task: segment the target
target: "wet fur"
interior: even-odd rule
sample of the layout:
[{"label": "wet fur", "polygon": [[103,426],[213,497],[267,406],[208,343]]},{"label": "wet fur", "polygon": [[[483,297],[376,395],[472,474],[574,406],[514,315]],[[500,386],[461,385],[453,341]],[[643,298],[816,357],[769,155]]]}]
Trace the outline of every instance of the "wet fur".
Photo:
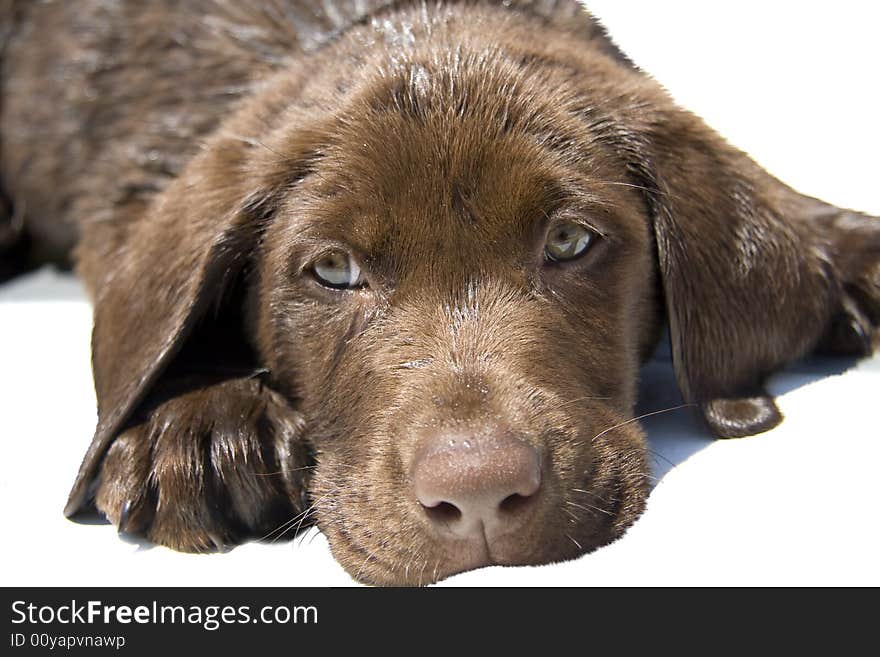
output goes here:
[{"label": "wet fur", "polygon": [[[493,563],[540,563],[570,558],[618,538],[643,510],[649,487],[646,448],[633,414],[637,369],[668,323],[679,386],[716,435],[729,438],[764,431],[782,419],[762,384],[769,374],[813,349],[861,355],[877,347],[880,318],[880,227],[877,220],[800,195],[776,180],[671,100],[619,52],[592,19],[573,2],[349,3],[193,1],[32,3],[0,3],[3,25],[2,170],[9,255],[28,238],[34,257],[66,258],[69,250],[95,304],[93,356],[100,422],[68,502],[67,514],[95,505],[122,529],[181,550],[208,551],[275,531],[286,521],[318,522],[339,561],[358,579],[379,584],[422,584],[483,563],[482,557],[435,542],[409,489],[409,472],[421,434],[440,427],[479,432],[510,430],[539,450],[548,466],[532,524],[493,546]],[[303,270],[327,243],[353,248],[370,273],[370,288],[340,294],[317,286]],[[550,221],[585,216],[604,237],[586,257],[564,267],[541,262],[542,232]]]}]

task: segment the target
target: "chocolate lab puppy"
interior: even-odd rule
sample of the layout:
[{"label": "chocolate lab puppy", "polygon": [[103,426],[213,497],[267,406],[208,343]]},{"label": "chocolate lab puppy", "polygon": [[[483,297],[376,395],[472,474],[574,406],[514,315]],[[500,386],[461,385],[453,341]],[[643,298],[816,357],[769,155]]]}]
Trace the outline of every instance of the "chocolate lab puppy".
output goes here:
[{"label": "chocolate lab puppy", "polygon": [[422,584],[486,564],[534,564],[572,558],[618,538],[643,510],[649,487],[644,436],[633,418],[637,370],[667,325],[680,390],[718,437],[735,437],[766,431],[782,419],[762,383],[771,373],[814,349],[864,355],[877,346],[880,317],[880,221],[801,195],[775,179],[671,99],[620,52],[586,11],[571,0],[446,1],[328,0],[81,2],[7,2],[2,8],[2,165],[7,243],[24,236],[43,258],[71,256],[94,301],[93,361],[100,420],[65,509],[69,516],[94,506],[122,530],[181,551],[207,551],[317,522],[342,565],[359,580],[380,584]]}]

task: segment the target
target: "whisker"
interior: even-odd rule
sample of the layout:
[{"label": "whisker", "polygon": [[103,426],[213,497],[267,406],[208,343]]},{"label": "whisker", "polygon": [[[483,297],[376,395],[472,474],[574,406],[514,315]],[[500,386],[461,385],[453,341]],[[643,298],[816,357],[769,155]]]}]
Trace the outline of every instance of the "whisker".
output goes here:
[{"label": "whisker", "polygon": [[422,585],[422,581],[424,574],[424,572],[428,565],[428,562],[426,558],[423,562],[422,567],[420,571],[418,583],[420,587]]},{"label": "whisker", "polygon": [[585,507],[579,504],[568,500],[566,500],[565,503],[589,512],[591,510],[599,512],[610,516],[614,514],[604,509],[591,505],[585,503]]},{"label": "whisker", "polygon": [[288,472],[294,472],[312,469],[317,468],[317,463],[312,465],[304,466],[287,470],[282,470],[270,472],[262,473],[253,471],[246,473],[255,476],[275,476],[287,473]]},{"label": "whisker", "polygon": [[300,526],[308,514],[309,514],[314,510],[321,499],[327,496],[323,496],[315,501],[310,507],[299,513],[292,518],[282,523],[275,529],[257,540],[263,541],[280,531],[281,533],[272,540],[273,544],[281,536],[288,531],[293,524],[300,520]]},{"label": "whisker", "polygon": [[317,536],[321,534],[321,532],[317,525],[313,525],[310,529],[314,530],[315,531],[311,532],[311,536],[308,541],[307,546],[311,544]]},{"label": "whisker", "polygon": [[669,459],[660,453],[652,449],[647,450],[653,455],[660,458],[668,464],[674,467],[678,465],[677,463]]},{"label": "whisker", "polygon": [[357,572],[354,579],[359,580],[364,568],[366,567],[370,560],[374,558],[374,552],[368,552],[367,556]]},{"label": "whisker", "polygon": [[687,407],[692,407],[697,405],[693,403],[686,403],[680,405],[647,413],[635,417],[607,428],[594,436],[591,440],[593,441],[605,434],[611,431],[645,418],[656,415],[681,409]]},{"label": "whisker", "polygon": [[314,511],[316,510],[317,506],[320,501],[320,499],[314,502],[308,510],[308,513],[303,514],[303,516],[298,523],[296,528],[295,533],[298,533],[302,527],[303,524],[307,518],[310,519],[315,515]]},{"label": "whisker", "polygon": [[270,537],[277,533],[277,536],[274,537],[271,542],[274,542],[289,531],[290,527],[295,523],[299,516],[295,516],[295,517],[281,524],[273,530],[264,536],[257,539],[259,541],[264,541]]},{"label": "whisker", "polygon": [[663,190],[646,187],[641,185],[617,181],[591,181],[591,184],[623,186],[638,189],[652,193],[667,195],[669,194]]},{"label": "whisker", "polygon": [[311,525],[301,534],[296,544],[296,548],[298,549],[302,548],[304,542],[307,536],[311,536],[309,543],[310,544],[313,539],[315,534],[320,533],[316,525]]},{"label": "whisker", "polygon": [[270,147],[257,138],[236,134],[229,132],[224,132],[221,136],[238,141],[252,147],[258,146],[279,157],[278,163],[290,162],[290,157],[285,155]]},{"label": "whisker", "polygon": [[263,541],[276,533],[293,524],[299,516],[299,514],[290,519],[281,523],[274,529],[265,535],[257,539],[259,541]]},{"label": "whisker", "polygon": [[577,488],[573,488],[572,491],[592,496],[593,497],[601,502],[606,502],[605,499],[594,492],[583,489]]}]

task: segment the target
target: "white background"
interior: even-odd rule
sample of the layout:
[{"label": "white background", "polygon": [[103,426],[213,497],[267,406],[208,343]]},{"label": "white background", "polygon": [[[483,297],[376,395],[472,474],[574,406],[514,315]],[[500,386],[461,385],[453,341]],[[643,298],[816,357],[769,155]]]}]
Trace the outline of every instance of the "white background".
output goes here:
[{"label": "white background", "polygon": [[[878,500],[880,357],[853,365],[838,360],[800,363],[771,381],[787,421],[770,433],[734,441],[711,441],[685,410],[646,420],[658,482],[647,511],[621,541],[576,561],[544,567],[484,569],[447,579],[449,585],[677,585],[880,584]],[[786,182],[807,193],[844,206],[880,214],[878,99],[880,10],[871,2],[630,2],[598,0],[589,4],[627,54],[665,85],[676,98]],[[75,280],[45,271],[0,287],[0,518],[4,519],[0,555],[0,585],[347,585],[353,582],[330,556],[324,538],[314,531],[293,543],[249,544],[222,555],[187,555],[118,538],[110,525],[81,525],[65,520],[60,512],[79,462],[90,440],[95,418],[89,364],[90,309]],[[674,403],[676,394],[667,363],[661,358],[646,367],[641,409],[649,411]]]}]

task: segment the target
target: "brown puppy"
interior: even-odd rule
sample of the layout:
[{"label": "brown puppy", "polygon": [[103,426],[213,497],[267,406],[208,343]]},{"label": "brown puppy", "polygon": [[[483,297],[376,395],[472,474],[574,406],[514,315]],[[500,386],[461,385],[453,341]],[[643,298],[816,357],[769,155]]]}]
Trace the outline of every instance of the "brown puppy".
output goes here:
[{"label": "brown puppy", "polygon": [[718,436],[741,436],[769,429],[782,418],[761,384],[770,373],[816,347],[860,355],[877,347],[880,318],[880,222],[795,193],[730,146],[632,66],[584,11],[571,0],[528,2],[187,2],[101,3],[4,3],[2,179],[10,200],[6,226],[22,215],[29,237],[43,254],[63,255],[78,239],[75,262],[95,301],[94,372],[99,404],[99,426],[67,504],[68,515],[94,504],[122,529],[178,549],[202,551],[316,520],[337,558],[357,579],[380,584],[421,584],[484,564],[540,563],[573,557],[617,538],[643,509],[648,489],[644,439],[632,419],[637,369],[667,322],[680,387]]}]

